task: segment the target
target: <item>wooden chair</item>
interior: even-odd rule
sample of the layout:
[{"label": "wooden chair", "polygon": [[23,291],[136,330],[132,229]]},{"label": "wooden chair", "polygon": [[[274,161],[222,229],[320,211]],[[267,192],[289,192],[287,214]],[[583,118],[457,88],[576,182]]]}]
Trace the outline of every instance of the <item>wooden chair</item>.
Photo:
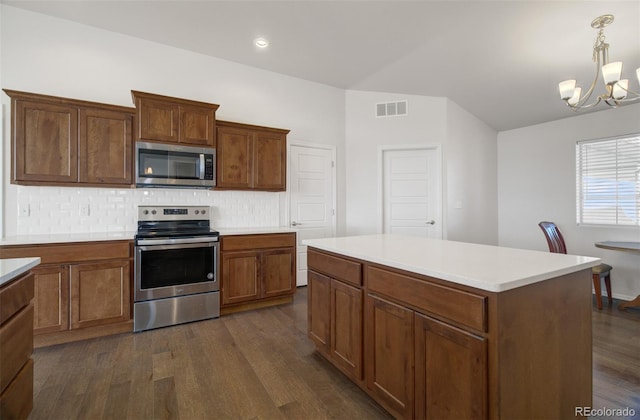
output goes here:
[{"label": "wooden chair", "polygon": [[[604,278],[609,304],[612,305],[612,300],[610,276],[611,266],[607,264],[601,263],[600,265],[592,268],[592,275],[598,309],[602,309],[601,280]],[[561,233],[556,225],[552,222],[543,221],[538,224],[542,230],[546,238],[550,252],[566,254],[567,252],[565,242]]]}]

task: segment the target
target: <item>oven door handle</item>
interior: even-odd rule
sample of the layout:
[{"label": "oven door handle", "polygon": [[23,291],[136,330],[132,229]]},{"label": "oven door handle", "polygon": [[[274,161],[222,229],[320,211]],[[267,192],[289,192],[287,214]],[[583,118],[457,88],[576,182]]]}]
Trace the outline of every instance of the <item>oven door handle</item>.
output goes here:
[{"label": "oven door handle", "polygon": [[177,245],[181,247],[189,247],[189,248],[213,246],[218,243],[219,239],[218,237],[200,237],[196,238],[177,238],[155,239],[137,239],[137,246],[144,246],[144,248],[152,247],[156,249],[160,249],[159,246],[170,246]]}]

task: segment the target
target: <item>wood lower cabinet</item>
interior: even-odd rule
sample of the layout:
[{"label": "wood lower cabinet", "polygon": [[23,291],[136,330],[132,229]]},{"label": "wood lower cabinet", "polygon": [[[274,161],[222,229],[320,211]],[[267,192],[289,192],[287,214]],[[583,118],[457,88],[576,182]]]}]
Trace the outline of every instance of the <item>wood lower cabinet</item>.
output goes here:
[{"label": "wood lower cabinet", "polygon": [[286,191],[286,136],[289,130],[285,130],[223,121],[217,121],[217,166],[216,189],[244,189],[274,191]]},{"label": "wood lower cabinet", "polygon": [[134,109],[125,107],[9,90],[4,90],[12,98],[12,162],[11,183],[23,185],[113,186],[132,185],[132,163],[133,159],[132,132]]},{"label": "wood lower cabinet", "polygon": [[[333,264],[329,267],[329,271],[333,271],[335,278],[320,273],[313,270],[308,270],[308,333],[319,351],[332,360],[335,366],[352,379],[361,382],[363,377],[363,293],[361,287],[345,282],[345,277],[352,282],[361,283],[361,274],[353,271],[335,270],[341,263],[351,268],[350,261],[331,260]],[[315,260],[312,254],[309,267],[314,267]]]},{"label": "wood lower cabinet", "polygon": [[444,418],[477,419],[487,418],[487,350],[486,339],[416,312],[415,315],[415,419],[439,419]]},{"label": "wood lower cabinet", "polygon": [[33,361],[31,357],[33,352],[33,330],[34,308],[32,301],[34,294],[34,278],[33,273],[27,273],[10,280],[0,287],[0,419],[26,419],[33,408]]},{"label": "wood lower cabinet", "polygon": [[367,388],[376,399],[393,414],[399,418],[412,418],[414,411],[413,403],[414,399],[414,373],[413,369],[414,353],[414,315],[412,310],[390,302],[373,295],[368,295],[366,301],[366,318],[368,322],[365,339],[365,343],[367,363],[366,382]]},{"label": "wood lower cabinet", "polygon": [[54,332],[65,331],[69,329],[69,266],[56,264],[54,265],[42,265],[32,270],[34,275],[35,293],[34,334],[44,334]]},{"label": "wood lower cabinet", "polygon": [[137,111],[137,122],[136,139],[151,141],[207,147],[216,147],[215,128],[215,113],[219,105],[135,91],[131,92]]},{"label": "wood lower cabinet", "polygon": [[[575,417],[575,407],[590,406],[592,397],[591,357],[591,302],[590,269],[555,277],[539,282],[501,292],[491,292],[310,247],[307,252],[308,268],[308,334],[320,354],[344,373],[397,419],[523,419]],[[348,367],[357,365],[356,354],[362,354],[363,375],[361,379]],[[364,314],[360,329],[356,320],[362,306],[360,296],[364,296]]]},{"label": "wood lower cabinet", "polygon": [[290,302],[295,291],[296,279],[295,248],[296,244],[295,233],[223,236],[221,242],[221,272],[221,303],[222,313],[239,304],[268,304],[270,300],[284,298]]},{"label": "wood lower cabinet", "polygon": [[132,330],[131,318],[132,256],[132,241],[76,243],[36,245],[7,246],[0,248],[2,255],[7,258],[40,257],[42,264],[32,270],[34,278],[34,306],[33,327],[37,346],[42,346]]},{"label": "wood lower cabinet", "polygon": [[70,266],[70,328],[75,329],[128,321],[130,317],[130,291],[131,269],[129,260],[120,260],[96,263],[76,264]]}]

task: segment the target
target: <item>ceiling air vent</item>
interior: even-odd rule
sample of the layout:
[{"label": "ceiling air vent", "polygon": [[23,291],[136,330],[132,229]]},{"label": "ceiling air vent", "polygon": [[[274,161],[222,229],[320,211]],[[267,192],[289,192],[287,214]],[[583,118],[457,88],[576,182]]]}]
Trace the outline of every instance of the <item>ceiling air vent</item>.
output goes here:
[{"label": "ceiling air vent", "polygon": [[407,111],[408,107],[407,104],[407,100],[403,101],[383,103],[376,104],[376,117],[402,116],[407,115]]}]

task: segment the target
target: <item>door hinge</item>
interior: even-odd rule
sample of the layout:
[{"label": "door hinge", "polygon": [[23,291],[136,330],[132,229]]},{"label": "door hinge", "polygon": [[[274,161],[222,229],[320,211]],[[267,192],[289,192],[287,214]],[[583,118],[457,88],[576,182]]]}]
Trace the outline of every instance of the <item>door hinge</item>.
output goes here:
[{"label": "door hinge", "polygon": [[335,167],[335,163],[332,159],[331,163],[331,167],[334,168]]},{"label": "door hinge", "polygon": [[335,209],[332,209],[332,215],[335,216]]}]

